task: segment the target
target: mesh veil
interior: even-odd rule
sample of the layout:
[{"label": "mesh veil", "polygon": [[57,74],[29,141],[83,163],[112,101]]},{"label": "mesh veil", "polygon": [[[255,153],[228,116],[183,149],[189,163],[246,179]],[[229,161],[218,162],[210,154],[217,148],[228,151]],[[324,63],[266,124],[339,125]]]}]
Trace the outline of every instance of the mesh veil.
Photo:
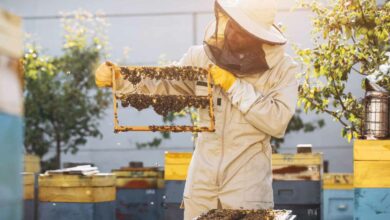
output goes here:
[{"label": "mesh veil", "polygon": [[[215,25],[210,25],[206,31],[206,34],[204,42],[204,48],[209,59],[215,64],[231,72],[238,77],[246,75],[254,74],[263,72],[269,68],[267,64],[262,46],[264,42],[262,40],[255,37],[242,28],[230,17],[223,10],[216,1],[215,4],[215,12],[216,20]],[[241,36],[245,36],[246,41],[250,46],[244,50],[238,51],[234,49],[234,39],[229,38],[229,34],[235,26],[235,32],[238,32]]]}]

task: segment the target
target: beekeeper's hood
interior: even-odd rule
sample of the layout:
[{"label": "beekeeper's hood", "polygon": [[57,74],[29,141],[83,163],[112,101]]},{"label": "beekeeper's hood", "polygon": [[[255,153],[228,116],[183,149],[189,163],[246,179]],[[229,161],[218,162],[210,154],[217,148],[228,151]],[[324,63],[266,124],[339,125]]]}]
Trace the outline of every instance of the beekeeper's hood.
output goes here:
[{"label": "beekeeper's hood", "polygon": [[[284,45],[287,41],[281,32],[274,23],[276,11],[276,4],[275,0],[217,0],[215,3],[215,12],[216,20],[210,23],[206,31],[204,45],[206,53],[213,63],[239,76],[262,72],[276,65],[284,55],[284,48],[280,45]],[[238,52],[233,49],[234,45],[228,43],[229,32],[232,28],[240,30],[249,42],[252,47],[241,52]]]}]

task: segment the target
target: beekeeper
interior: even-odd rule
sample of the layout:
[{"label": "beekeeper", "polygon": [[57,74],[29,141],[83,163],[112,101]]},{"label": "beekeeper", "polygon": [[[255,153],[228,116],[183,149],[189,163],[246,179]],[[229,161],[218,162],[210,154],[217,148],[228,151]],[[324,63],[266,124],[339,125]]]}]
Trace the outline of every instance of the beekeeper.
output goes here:
[{"label": "beekeeper", "polygon": [[[216,20],[207,27],[204,45],[191,47],[178,64],[207,68],[212,65],[210,69],[214,83],[213,91],[215,111],[216,129],[214,133],[203,133],[199,134],[192,160],[189,167],[183,198],[183,202],[185,210],[185,219],[191,219],[211,209],[219,208],[230,209],[267,209],[273,207],[272,173],[271,168],[271,149],[270,140],[272,136],[279,138],[283,137],[289,122],[295,111],[297,96],[298,84],[295,76],[297,72],[297,66],[289,56],[285,54],[284,47],[286,40],[282,33],[274,24],[276,5],[274,0],[239,0],[233,1],[217,0],[215,4],[215,14]],[[200,94],[205,90],[202,83],[190,82],[144,80],[135,88],[129,82],[122,79],[118,73],[116,83],[119,96],[127,93],[136,92],[152,94],[189,95]],[[96,72],[96,83],[101,86],[111,86],[111,74],[107,64],[102,64]],[[207,126],[210,120],[207,109],[199,109],[200,126]]]}]

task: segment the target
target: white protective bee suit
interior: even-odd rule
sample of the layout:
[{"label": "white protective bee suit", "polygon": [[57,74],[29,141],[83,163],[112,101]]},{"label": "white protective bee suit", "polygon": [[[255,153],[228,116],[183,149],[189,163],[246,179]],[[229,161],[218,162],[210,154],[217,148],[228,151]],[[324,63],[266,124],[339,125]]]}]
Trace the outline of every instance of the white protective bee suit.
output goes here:
[{"label": "white protective bee suit", "polygon": [[[265,44],[263,47],[266,54],[266,59],[270,69],[260,74],[238,79],[226,94],[219,86],[213,88],[216,131],[212,133],[200,133],[197,140],[195,149],[189,169],[183,198],[185,209],[185,219],[191,219],[208,210],[218,207],[218,199],[222,208],[235,209],[264,209],[273,207],[271,156],[272,150],[270,144],[271,136],[279,138],[283,137],[288,124],[295,111],[298,85],[296,78],[297,66],[289,56],[284,53],[283,46],[270,46]],[[138,92],[149,94],[192,95],[205,92],[205,86],[190,82],[143,80],[138,87]],[[190,48],[186,54],[179,63],[181,65],[207,68],[211,63],[204,50],[204,46],[195,46]],[[118,90],[118,95],[134,92],[133,86],[127,81],[120,78],[117,82]],[[208,126],[210,121],[207,109],[199,109],[200,126]]]},{"label": "white protective bee suit", "polygon": [[[282,45],[275,45],[263,44],[263,49],[269,70],[237,78],[229,90],[225,92],[218,86],[213,86],[213,92],[216,130],[214,133],[200,133],[196,141],[196,145],[189,168],[183,198],[186,220],[192,219],[209,210],[217,208],[232,209],[267,209],[273,207],[273,198],[271,160],[272,151],[270,143],[271,136],[279,138],[283,137],[289,122],[295,112],[297,97],[298,84],[296,77],[298,70],[296,63],[286,54]],[[149,94],[192,95],[202,95],[208,89],[204,86],[190,81],[143,80],[137,87],[137,92]],[[208,68],[212,62],[206,54],[204,46],[192,46],[180,61],[178,65]],[[119,77],[116,83],[119,95],[134,92],[135,88],[128,82]],[[200,126],[208,126],[210,121],[207,109],[199,109]],[[103,65],[98,69],[96,77],[104,78],[103,75],[110,72],[107,67]],[[252,2],[255,0],[245,0],[242,2]],[[264,0],[266,4],[271,0]]]}]

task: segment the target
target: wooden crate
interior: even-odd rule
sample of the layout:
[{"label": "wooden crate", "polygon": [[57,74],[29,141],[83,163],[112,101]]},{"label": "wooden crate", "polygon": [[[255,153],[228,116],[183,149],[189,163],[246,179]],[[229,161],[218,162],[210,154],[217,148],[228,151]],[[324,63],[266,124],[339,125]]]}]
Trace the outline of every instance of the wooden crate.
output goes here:
[{"label": "wooden crate", "polygon": [[322,154],[317,153],[311,154],[304,153],[302,154],[272,154],[272,162],[273,180],[305,180],[318,181],[321,179],[322,165]]},{"label": "wooden crate", "polygon": [[166,152],[165,155],[165,174],[164,179],[167,180],[186,180],[187,175],[187,171],[192,157],[192,153],[188,152]]}]

